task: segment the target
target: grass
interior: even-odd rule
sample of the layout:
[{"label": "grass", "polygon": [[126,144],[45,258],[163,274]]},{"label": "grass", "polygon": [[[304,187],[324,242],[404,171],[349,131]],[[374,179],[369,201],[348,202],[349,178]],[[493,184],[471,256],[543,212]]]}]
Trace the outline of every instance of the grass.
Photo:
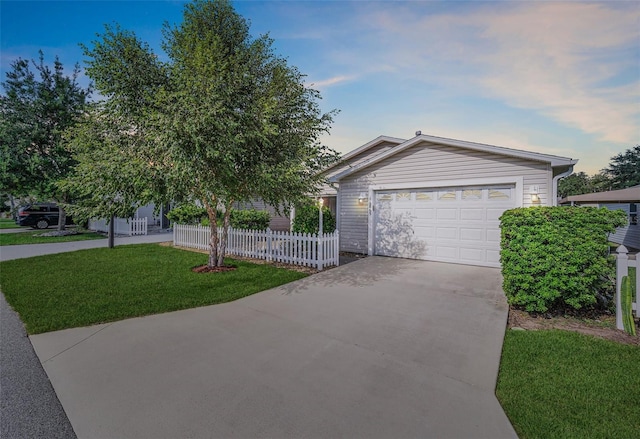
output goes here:
[{"label": "grass", "polygon": [[231,260],[226,261],[238,267],[233,271],[211,274],[193,273],[190,268],[206,264],[207,255],[151,244],[140,244],[95,249],[0,262],[0,287],[7,300],[19,314],[29,333],[33,334],[118,320],[127,318],[221,303],[234,300],[305,277],[303,273],[275,267]]},{"label": "grass", "polygon": [[506,332],[496,394],[521,439],[551,438],[636,438],[640,429],[640,349],[636,346],[625,345],[575,333],[555,330],[537,331],[511,331]]},{"label": "grass", "polygon": [[9,229],[24,228],[15,223],[16,222],[12,219],[4,218],[0,218],[0,229]]},{"label": "grass", "polygon": [[19,245],[33,244],[66,242],[99,239],[105,239],[104,235],[92,232],[86,232],[74,235],[51,237],[41,236],[44,232],[25,233],[8,233],[0,234],[0,246]]}]

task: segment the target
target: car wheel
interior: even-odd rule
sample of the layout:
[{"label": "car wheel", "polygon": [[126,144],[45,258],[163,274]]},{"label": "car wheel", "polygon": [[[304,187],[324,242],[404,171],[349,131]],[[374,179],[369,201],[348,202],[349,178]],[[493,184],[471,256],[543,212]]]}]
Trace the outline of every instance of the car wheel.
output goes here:
[{"label": "car wheel", "polygon": [[49,224],[48,220],[44,219],[41,219],[37,221],[36,225],[35,225],[37,229],[45,229],[49,227]]}]

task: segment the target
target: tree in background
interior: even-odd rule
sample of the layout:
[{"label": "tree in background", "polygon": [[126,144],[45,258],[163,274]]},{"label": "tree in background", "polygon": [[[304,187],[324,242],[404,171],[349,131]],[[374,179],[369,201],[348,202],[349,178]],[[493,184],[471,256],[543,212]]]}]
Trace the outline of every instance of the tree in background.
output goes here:
[{"label": "tree in background", "polygon": [[622,189],[633,186],[640,185],[640,145],[636,145],[636,146],[624,152],[612,157],[608,168],[603,169],[603,172],[611,179],[613,188],[616,189]]},{"label": "tree in background", "polygon": [[[5,92],[0,98],[0,191],[8,194],[21,196],[31,194],[40,198],[54,200],[62,203],[68,201],[68,194],[60,190],[57,183],[69,174],[75,163],[71,153],[63,146],[62,133],[74,124],[83,113],[92,87],[83,88],[77,82],[79,66],[75,66],[71,76],[65,75],[63,65],[56,56],[52,71],[44,62],[44,54],[40,52],[39,62],[18,59],[12,63],[6,79],[1,85]],[[66,217],[65,209],[61,207],[58,229],[64,230]],[[31,68],[31,64],[35,69],[35,73]]]},{"label": "tree in background", "polygon": [[[338,153],[318,143],[320,135],[329,130],[334,112],[323,114],[318,104],[319,92],[305,87],[302,74],[273,52],[271,39],[266,36],[251,38],[247,21],[236,12],[228,1],[195,1],[185,6],[182,24],[176,27],[165,25],[163,48],[169,58],[166,63],[161,62],[150,49],[133,34],[116,27],[108,27],[85,53],[89,59],[87,71],[106,100],[91,124],[107,123],[108,138],[116,139],[117,148],[95,144],[106,161],[113,153],[134,159],[128,168],[139,182],[152,178],[145,190],[153,194],[154,201],[170,199],[180,202],[199,201],[207,210],[211,232],[208,266],[212,268],[223,265],[230,214],[233,203],[259,198],[275,208],[294,204],[318,190],[324,179],[319,172],[338,159]],[[88,185],[103,171],[115,185],[101,196],[118,195],[127,185],[112,171],[97,167],[76,178]],[[218,236],[218,208],[223,212],[223,234]],[[77,155],[80,164],[95,159],[89,150],[87,156]]]},{"label": "tree in background", "polygon": [[572,195],[576,195],[622,189],[640,184],[640,145],[614,156],[610,159],[610,163],[608,168],[603,169],[600,173],[590,176],[583,172],[573,174],[560,180],[558,184],[558,195],[562,198]]}]

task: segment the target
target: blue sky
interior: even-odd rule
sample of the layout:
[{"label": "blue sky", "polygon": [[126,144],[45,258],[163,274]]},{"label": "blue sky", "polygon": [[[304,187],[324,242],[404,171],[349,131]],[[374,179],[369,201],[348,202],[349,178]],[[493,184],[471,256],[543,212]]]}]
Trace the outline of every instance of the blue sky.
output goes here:
[{"label": "blue sky", "polygon": [[[415,132],[547,153],[581,159],[575,170],[593,174],[608,164],[611,156],[640,144],[640,1],[578,2],[520,1],[479,2],[391,1],[235,1],[236,10],[251,22],[252,35],[271,33],[277,51],[307,75],[307,82],[321,91],[323,110],[339,109],[331,134],[323,139],[326,144],[344,153],[382,134],[403,138],[412,138]],[[67,68],[84,59],[78,43],[90,44],[106,23],[119,23],[123,28],[132,30],[160,54],[162,23],[180,23],[184,1],[12,1],[2,0],[0,7],[0,72],[3,80],[11,62],[19,57],[36,59],[41,48],[49,64],[57,54]]]}]

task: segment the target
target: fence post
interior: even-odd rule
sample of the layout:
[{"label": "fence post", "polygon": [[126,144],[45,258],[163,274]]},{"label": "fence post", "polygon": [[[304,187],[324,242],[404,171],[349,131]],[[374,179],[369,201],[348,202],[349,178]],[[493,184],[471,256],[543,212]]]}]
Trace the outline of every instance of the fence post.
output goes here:
[{"label": "fence post", "polygon": [[323,271],[323,255],[324,239],[324,235],[320,230],[317,236],[318,241],[317,258],[318,259],[317,263],[317,267],[319,271]]},{"label": "fence post", "polygon": [[621,292],[622,278],[628,275],[628,250],[624,245],[620,245],[616,250],[617,253],[616,258],[616,295],[615,299],[616,313],[616,328],[622,330],[624,329],[622,318],[621,299]]}]

